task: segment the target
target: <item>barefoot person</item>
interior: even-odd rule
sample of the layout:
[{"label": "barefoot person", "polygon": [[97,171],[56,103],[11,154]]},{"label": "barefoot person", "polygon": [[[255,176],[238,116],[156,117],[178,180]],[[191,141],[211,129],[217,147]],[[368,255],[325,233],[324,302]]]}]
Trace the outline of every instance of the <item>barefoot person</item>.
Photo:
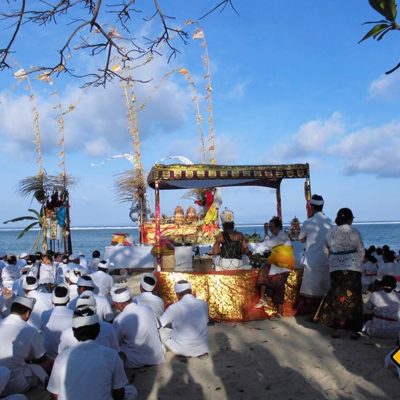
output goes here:
[{"label": "barefoot person", "polygon": [[257,286],[260,290],[260,299],[255,308],[261,308],[266,305],[265,296],[267,290],[271,290],[273,294],[272,300],[278,311],[278,316],[282,316],[284,299],[285,284],[291,270],[294,266],[294,257],[291,242],[288,236],[282,229],[282,221],[277,217],[273,217],[264,227],[266,234],[264,241],[262,245],[265,251],[273,252],[286,251],[285,260],[280,256],[278,260],[272,252],[265,265],[260,268],[257,282]]},{"label": "barefoot person", "polygon": [[363,306],[362,301],[361,266],[364,259],[365,251],[363,243],[359,232],[355,229],[351,227],[354,217],[352,211],[348,208],[343,208],[338,211],[335,221],[337,226],[333,227],[327,234],[326,241],[329,252],[329,263],[331,286],[319,316],[319,321],[324,324],[333,328],[332,337],[336,338],[340,337],[339,328],[350,330],[352,332],[351,338],[356,339],[362,327],[362,318]]}]

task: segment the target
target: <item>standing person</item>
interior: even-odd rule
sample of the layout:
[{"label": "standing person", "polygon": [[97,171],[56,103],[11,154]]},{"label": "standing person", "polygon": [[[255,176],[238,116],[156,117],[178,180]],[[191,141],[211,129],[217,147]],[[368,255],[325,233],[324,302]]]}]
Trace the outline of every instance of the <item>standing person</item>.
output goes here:
[{"label": "standing person", "polygon": [[300,313],[307,313],[314,312],[320,303],[322,299],[328,292],[330,286],[329,273],[328,252],[325,239],[328,232],[333,226],[332,222],[323,212],[324,201],[321,195],[313,195],[310,202],[312,213],[312,217],[305,221],[302,226],[299,236],[300,240],[306,243],[303,262],[304,268],[304,273],[300,291],[300,299],[298,309]]},{"label": "standing person", "polygon": [[52,297],[54,308],[43,312],[41,320],[41,328],[44,338],[44,345],[47,353],[52,357],[56,357],[58,353],[58,347],[60,343],[60,338],[63,331],[71,327],[72,327],[72,321],[73,311],[67,308],[67,305],[69,301],[68,288],[66,285],[59,285],[53,290]]},{"label": "standing person", "polygon": [[96,250],[92,252],[92,258],[90,261],[89,265],[89,269],[91,272],[95,272],[97,269],[97,267],[101,260],[100,259],[100,255],[101,257],[100,251]]},{"label": "standing person", "polygon": [[23,297],[16,297],[11,306],[11,314],[0,322],[0,366],[10,369],[10,379],[1,395],[6,395],[20,393],[25,393],[33,388],[43,386],[51,370],[52,362],[46,355],[41,336],[35,328],[27,324],[35,302],[34,299]]},{"label": "standing person", "polygon": [[48,291],[51,292],[55,285],[56,277],[56,273],[55,268],[53,264],[53,259],[51,255],[45,255],[43,256],[39,272],[39,285],[43,285],[50,290]]},{"label": "standing person", "polygon": [[[128,382],[121,359],[116,351],[96,343],[95,340],[100,330],[99,319],[95,312],[88,308],[81,308],[75,311],[72,322],[74,335],[79,343],[75,346],[64,351],[57,356],[47,389],[52,395],[52,399],[94,400],[107,399],[122,400],[127,398],[125,388]],[[131,386],[132,394],[128,399],[137,399],[137,390]]]},{"label": "standing person", "polygon": [[18,280],[20,277],[20,271],[17,265],[17,259],[15,255],[9,255],[7,258],[7,262],[5,267],[1,270],[1,275],[3,288],[5,288],[7,292],[11,293],[14,282]]},{"label": "standing person", "polygon": [[[198,357],[209,353],[208,338],[208,306],[206,302],[195,298],[192,293],[192,286],[188,281],[182,280],[175,283],[175,291],[178,298],[178,302],[169,306],[160,319],[161,326],[160,331],[161,340],[170,350],[176,354],[191,357]],[[172,329],[167,326],[171,325]]]},{"label": "standing person", "polygon": [[[273,217],[268,224],[264,224],[264,228],[266,232],[266,236],[262,244],[266,251],[273,251],[267,260],[267,264],[262,266],[259,271],[257,285],[260,289],[260,299],[255,308],[261,308],[267,305],[265,298],[266,290],[269,289],[273,290],[273,302],[277,309],[277,316],[283,316],[283,309],[285,285],[290,272],[294,267],[295,262],[292,245],[288,236],[283,230],[282,221],[277,217]],[[275,256],[274,252],[278,252],[279,258]]]},{"label": "standing person", "polygon": [[109,262],[103,260],[98,263],[97,267],[97,271],[90,274],[90,278],[91,277],[95,285],[98,289],[98,294],[101,296],[108,296],[110,293],[110,291],[114,284],[114,280],[112,276],[108,274],[109,268]]},{"label": "standing person", "polygon": [[348,208],[343,208],[338,211],[335,221],[336,225],[327,234],[326,241],[329,252],[329,263],[331,286],[328,294],[323,304],[319,318],[320,322],[333,328],[331,336],[334,338],[340,338],[339,328],[350,330],[352,339],[358,338],[358,333],[362,327],[362,320],[363,306],[362,299],[361,266],[364,259],[365,251],[363,243],[359,232],[355,229],[351,227],[354,217],[352,211]]},{"label": "standing person", "polygon": [[215,241],[212,252],[212,255],[220,257],[216,261],[215,269],[218,271],[229,270],[235,270],[240,269],[243,265],[243,261],[242,259],[243,253],[249,257],[251,256],[247,241],[242,233],[235,230],[234,217],[234,213],[226,208],[221,214],[222,227],[223,231],[217,235]]},{"label": "standing person", "polygon": [[112,291],[111,295],[115,308],[121,313],[114,319],[113,323],[121,350],[125,358],[125,366],[128,368],[136,368],[148,365],[157,365],[162,363],[166,360],[164,355],[165,349],[160,340],[156,319],[152,311],[149,307],[132,303],[131,295],[127,288],[119,288]]},{"label": "standing person", "polygon": [[158,320],[164,312],[165,309],[164,302],[161,298],[152,293],[157,283],[157,279],[152,273],[147,273],[142,276],[140,283],[140,290],[141,294],[133,298],[133,302],[134,302],[140,305],[146,305],[150,307],[153,311]]}]

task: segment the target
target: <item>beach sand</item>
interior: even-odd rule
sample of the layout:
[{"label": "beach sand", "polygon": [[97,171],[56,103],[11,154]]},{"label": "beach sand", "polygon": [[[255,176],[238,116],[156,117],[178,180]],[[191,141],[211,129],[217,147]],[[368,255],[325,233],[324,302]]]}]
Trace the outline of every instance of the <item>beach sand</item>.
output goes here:
[{"label": "beach sand", "polygon": [[[339,400],[362,399],[399,399],[400,381],[392,368],[388,370],[383,368],[384,356],[397,345],[394,339],[375,339],[362,337],[355,341],[350,339],[345,331],[340,339],[331,339],[329,329],[308,321],[310,316],[301,317],[287,317],[276,321],[268,320],[245,323],[216,323],[209,327],[210,347],[210,355],[200,359],[178,357],[167,351],[167,361],[163,365],[126,371],[128,375],[138,390],[140,399],[177,399],[200,400],[239,399],[243,400],[258,399],[302,399],[306,400],[325,399]],[[138,293],[140,273],[129,279],[128,285],[134,293]],[[37,390],[28,394],[29,399],[43,399],[50,398],[42,391]]]}]

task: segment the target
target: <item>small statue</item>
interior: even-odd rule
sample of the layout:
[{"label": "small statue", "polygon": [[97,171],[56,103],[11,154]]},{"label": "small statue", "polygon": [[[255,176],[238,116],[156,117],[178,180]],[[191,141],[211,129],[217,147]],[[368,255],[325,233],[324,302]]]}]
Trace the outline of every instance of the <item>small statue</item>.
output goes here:
[{"label": "small statue", "polygon": [[299,219],[295,216],[291,221],[290,228],[288,234],[291,240],[298,240],[298,239],[300,232],[300,223]]},{"label": "small statue", "polygon": [[184,223],[184,212],[182,207],[180,206],[176,206],[174,213],[174,220],[175,224],[180,225]]},{"label": "small statue", "polygon": [[195,223],[197,222],[198,218],[196,211],[194,206],[189,206],[186,213],[186,221],[188,224]]}]

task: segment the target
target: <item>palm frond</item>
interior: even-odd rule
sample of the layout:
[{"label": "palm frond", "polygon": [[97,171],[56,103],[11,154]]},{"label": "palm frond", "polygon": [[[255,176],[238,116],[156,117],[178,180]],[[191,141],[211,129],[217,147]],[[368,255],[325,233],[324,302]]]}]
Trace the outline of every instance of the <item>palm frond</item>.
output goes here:
[{"label": "palm frond", "polygon": [[146,190],[146,187],[142,171],[131,169],[118,174],[115,184],[115,189],[119,202],[132,202],[132,200],[142,198]]},{"label": "palm frond", "polygon": [[24,197],[27,197],[33,195],[40,197],[52,188],[51,177],[46,174],[39,174],[34,176],[30,176],[22,179],[18,182],[17,188],[17,192]]},{"label": "palm frond", "polygon": [[33,216],[22,216],[20,217],[14,218],[3,222],[3,224],[18,222],[26,220],[35,220],[39,219]]},{"label": "palm frond", "polygon": [[39,223],[37,220],[36,222],[32,223],[23,229],[20,233],[17,238],[18,239],[22,238],[25,234],[26,233],[35,226],[39,224]]}]

